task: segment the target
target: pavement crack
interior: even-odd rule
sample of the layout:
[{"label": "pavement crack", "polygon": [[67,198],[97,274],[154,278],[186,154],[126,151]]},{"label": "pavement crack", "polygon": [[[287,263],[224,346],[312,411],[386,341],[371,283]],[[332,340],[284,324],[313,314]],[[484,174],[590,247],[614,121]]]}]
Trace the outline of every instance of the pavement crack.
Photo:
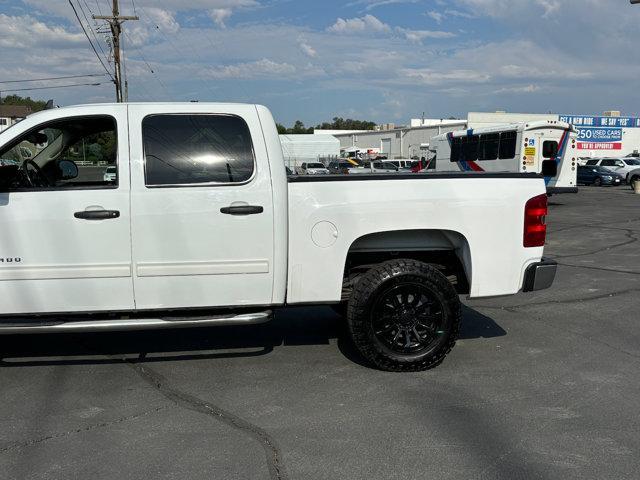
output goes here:
[{"label": "pavement crack", "polygon": [[0,449],[0,454],[6,453],[18,449],[35,445],[52,440],[63,438],[72,435],[108,427],[130,421],[135,420],[148,415],[156,413],[166,408],[166,406],[162,406],[140,413],[122,417],[111,421],[106,421],[67,431],[48,435],[21,442],[14,443]]},{"label": "pavement crack", "polygon": [[558,266],[559,265],[576,268],[580,268],[584,269],[595,270],[625,274],[630,275],[640,275],[640,272],[624,270],[619,269],[615,269],[600,267],[581,265],[577,265],[558,262]]},{"label": "pavement crack", "polygon": [[638,242],[639,239],[635,236],[633,230],[618,228],[611,227],[607,227],[603,229],[611,230],[615,230],[627,232],[625,236],[630,239],[622,243],[611,245],[588,252],[579,254],[566,255],[552,256],[549,258],[560,259],[571,258],[594,255],[607,251],[609,251]]},{"label": "pavement crack", "polygon": [[521,304],[504,306],[496,305],[486,305],[484,304],[468,305],[472,308],[483,308],[508,311],[512,313],[518,313],[517,309],[557,304],[568,304],[581,303],[591,301],[595,301],[606,298],[611,298],[630,293],[640,292],[640,288],[631,288],[627,289],[605,293],[598,295],[570,299],[560,300],[551,300],[539,302],[533,302]]},{"label": "pavement crack", "polygon": [[275,440],[263,429],[209,402],[202,400],[168,384],[165,378],[161,375],[138,361],[126,359],[124,361],[144,380],[152,386],[166,398],[181,407],[210,416],[223,423],[257,440],[261,445],[265,452],[270,478],[274,480],[286,480],[284,469],[282,454]]}]

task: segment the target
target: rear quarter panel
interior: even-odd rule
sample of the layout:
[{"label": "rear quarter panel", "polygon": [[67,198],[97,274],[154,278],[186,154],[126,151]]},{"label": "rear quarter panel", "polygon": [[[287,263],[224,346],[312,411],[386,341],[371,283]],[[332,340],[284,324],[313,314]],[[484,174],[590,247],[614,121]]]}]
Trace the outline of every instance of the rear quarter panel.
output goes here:
[{"label": "rear quarter panel", "polygon": [[[289,248],[288,303],[311,303],[336,302],[340,300],[346,258],[352,244],[359,238],[372,233],[393,231],[431,229],[456,232],[465,237],[469,245],[471,297],[482,297],[514,294],[521,290],[523,273],[527,266],[542,257],[543,248],[523,248],[524,207],[527,200],[546,191],[543,179],[535,177],[509,178],[484,178],[480,175],[463,178],[438,178],[434,175],[416,179],[298,182],[289,183]],[[326,222],[335,225],[336,235],[331,245],[318,246],[312,237],[312,229],[327,226]]]}]

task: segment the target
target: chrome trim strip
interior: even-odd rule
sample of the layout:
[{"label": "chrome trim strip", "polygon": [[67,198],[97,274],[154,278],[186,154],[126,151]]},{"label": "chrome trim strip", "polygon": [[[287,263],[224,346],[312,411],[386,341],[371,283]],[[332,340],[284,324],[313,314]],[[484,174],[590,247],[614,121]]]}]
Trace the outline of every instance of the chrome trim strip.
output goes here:
[{"label": "chrome trim strip", "polygon": [[69,321],[61,320],[57,321],[53,320],[48,324],[35,321],[30,325],[26,322],[22,321],[20,325],[13,323],[5,325],[0,321],[0,334],[28,334],[51,333],[86,332],[115,331],[127,331],[161,329],[184,328],[215,326],[244,325],[249,325],[265,323],[271,320],[272,311],[268,311],[235,315],[211,317],[157,318],[99,320]]}]

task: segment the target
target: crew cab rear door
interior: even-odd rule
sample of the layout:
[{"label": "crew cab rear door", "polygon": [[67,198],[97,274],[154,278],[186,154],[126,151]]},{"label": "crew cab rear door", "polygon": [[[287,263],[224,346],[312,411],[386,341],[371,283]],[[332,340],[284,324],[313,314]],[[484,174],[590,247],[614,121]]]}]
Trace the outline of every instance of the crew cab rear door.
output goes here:
[{"label": "crew cab rear door", "polygon": [[128,140],[126,106],[122,105],[80,107],[42,112],[21,122],[0,135],[0,268],[0,315],[17,314],[130,310],[134,307],[132,281],[129,206]]},{"label": "crew cab rear door", "polygon": [[135,160],[132,165],[132,234],[136,307],[140,309],[157,309],[236,306],[260,306],[271,304],[273,292],[274,220],[271,179],[266,148],[256,109],[249,105],[210,105],[194,103],[190,105],[131,105],[130,110],[132,156]]}]

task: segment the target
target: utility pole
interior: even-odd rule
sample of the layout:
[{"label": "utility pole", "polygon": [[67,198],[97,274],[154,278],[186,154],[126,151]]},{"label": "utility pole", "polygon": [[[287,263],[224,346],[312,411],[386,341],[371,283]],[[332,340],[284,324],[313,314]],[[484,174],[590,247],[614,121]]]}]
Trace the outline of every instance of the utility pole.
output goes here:
[{"label": "utility pole", "polygon": [[109,23],[112,35],[114,56],[115,72],[116,100],[119,103],[123,101],[123,85],[121,65],[120,39],[120,35],[122,31],[122,22],[129,20],[139,20],[139,16],[120,16],[118,0],[113,0],[112,16],[93,15],[93,19],[100,20],[105,20]]}]

